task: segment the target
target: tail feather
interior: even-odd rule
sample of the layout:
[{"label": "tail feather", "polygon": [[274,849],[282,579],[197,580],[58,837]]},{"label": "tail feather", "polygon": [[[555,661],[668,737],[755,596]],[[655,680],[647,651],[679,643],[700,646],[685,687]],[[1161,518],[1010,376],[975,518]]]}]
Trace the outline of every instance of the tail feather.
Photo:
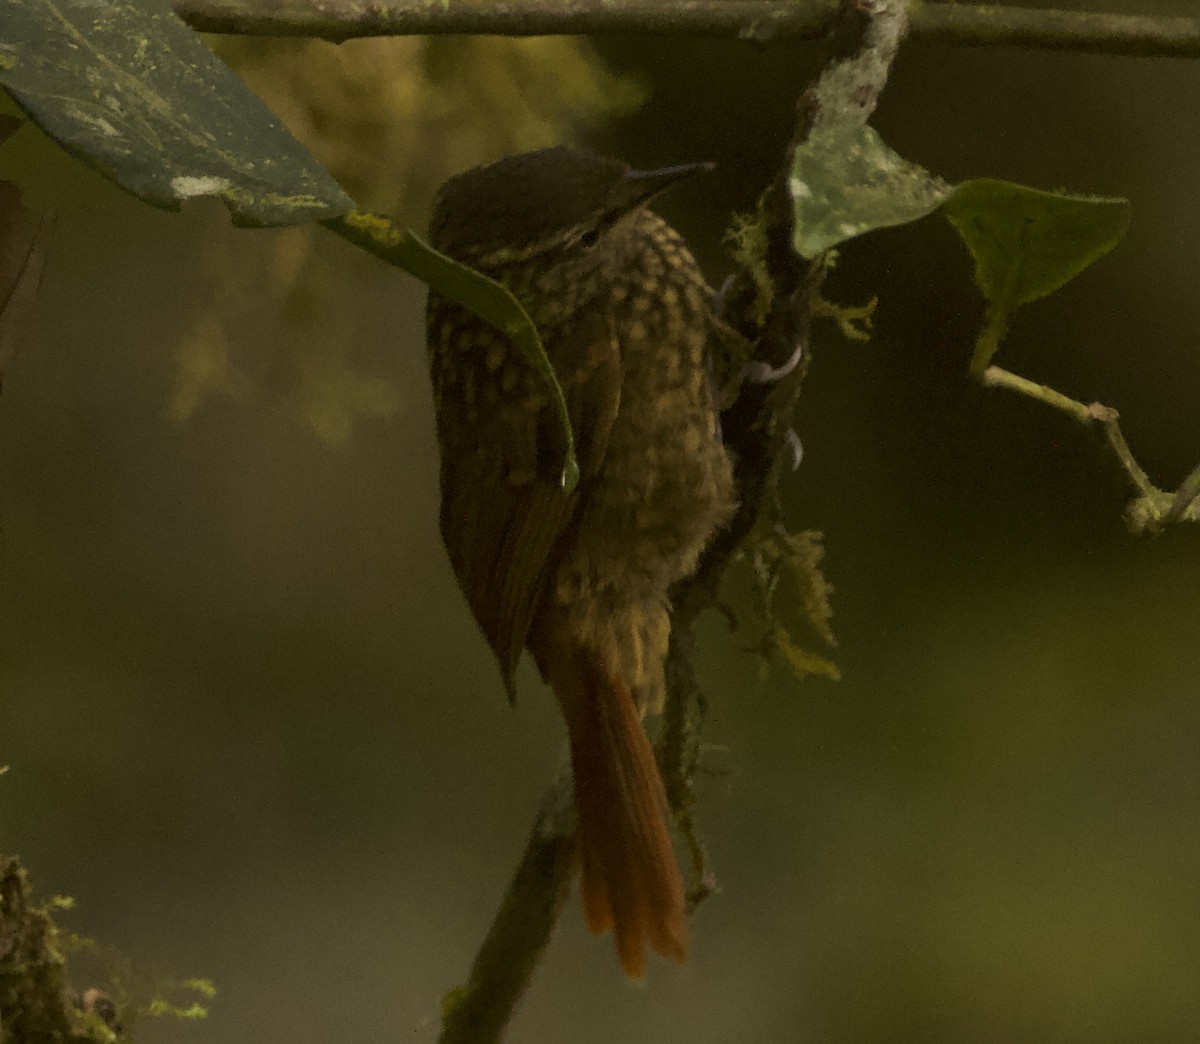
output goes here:
[{"label": "tail feather", "polygon": [[687,953],[687,930],[683,884],[663,817],[668,804],[651,747],[628,689],[608,672],[593,653],[570,646],[538,660],[562,707],[570,736],[580,848],[582,856],[582,897],[587,924],[596,935],[612,930],[622,968],[632,979],[645,977],[645,948],[683,963]]}]

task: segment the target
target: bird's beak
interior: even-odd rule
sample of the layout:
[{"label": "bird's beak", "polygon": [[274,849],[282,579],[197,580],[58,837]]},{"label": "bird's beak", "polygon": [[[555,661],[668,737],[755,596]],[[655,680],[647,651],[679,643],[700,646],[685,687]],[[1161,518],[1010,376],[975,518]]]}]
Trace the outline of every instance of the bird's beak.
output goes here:
[{"label": "bird's beak", "polygon": [[715,164],[711,162],[699,162],[645,171],[639,170],[630,170],[623,179],[626,196],[626,205],[631,208],[644,203],[667,188],[684,179],[714,169]]}]

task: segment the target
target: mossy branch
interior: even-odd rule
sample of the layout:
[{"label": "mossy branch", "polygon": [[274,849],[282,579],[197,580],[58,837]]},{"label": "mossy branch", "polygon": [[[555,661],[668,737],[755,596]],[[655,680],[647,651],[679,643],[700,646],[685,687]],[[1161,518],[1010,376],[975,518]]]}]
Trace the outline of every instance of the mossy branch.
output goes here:
[{"label": "mossy branch", "polygon": [[[713,886],[692,816],[692,778],[695,767],[695,703],[703,699],[695,674],[693,624],[702,610],[716,605],[722,577],[762,512],[774,504],[781,463],[791,458],[790,422],[807,362],[808,331],[826,269],[824,259],[805,261],[792,250],[793,221],[788,182],[794,148],[827,119],[867,119],[883,86],[907,21],[902,0],[875,0],[866,16],[857,0],[844,0],[842,49],[800,101],[794,139],[763,199],[763,257],[737,274],[724,300],[725,320],[752,346],[750,363],[773,376],[768,383],[746,380],[736,401],[722,413],[723,436],[735,459],[739,507],[730,524],[705,552],[693,577],[672,590],[672,637],[666,665],[667,699],[658,756],[671,803],[689,847],[694,878],[690,896],[693,907]],[[547,794],[519,864],[465,985],[447,995],[441,1044],[488,1044],[499,1040],[546,945],[577,871],[568,779],[561,778]],[[770,279],[769,307],[756,309],[764,270]]]},{"label": "mossy branch", "polygon": [[835,44],[835,56],[799,101],[796,127],[778,174],[761,199],[755,236],[742,229],[738,242],[758,244],[739,253],[742,266],[723,295],[725,319],[752,347],[740,393],[721,416],[723,437],[734,461],[739,509],[704,553],[693,576],[672,589],[672,638],[667,661],[667,700],[659,754],[668,795],[690,850],[694,866],[693,899],[700,899],[714,887],[695,828],[691,795],[697,745],[693,725],[704,704],[694,665],[694,623],[703,610],[716,606],[725,574],[761,520],[776,508],[780,476],[793,458],[791,421],[808,362],[809,331],[813,318],[824,311],[819,292],[828,268],[824,254],[807,261],[794,250],[794,209],[789,186],[795,151],[811,136],[835,124],[866,122],[873,112],[908,22],[902,0],[879,0],[869,5],[846,0]]},{"label": "mossy branch", "polygon": [[65,984],[61,934],[45,904],[34,904],[26,871],[17,858],[0,855],[0,1039],[8,1043],[97,1044],[101,1041],[115,1042],[127,1038],[96,1013],[96,998],[107,1000],[99,990],[90,990],[79,1003],[71,1000]]}]

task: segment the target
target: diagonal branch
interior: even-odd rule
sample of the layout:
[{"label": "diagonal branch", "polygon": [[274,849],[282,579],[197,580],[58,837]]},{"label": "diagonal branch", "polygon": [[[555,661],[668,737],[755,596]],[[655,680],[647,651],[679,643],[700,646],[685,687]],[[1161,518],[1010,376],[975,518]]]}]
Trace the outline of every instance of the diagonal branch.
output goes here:
[{"label": "diagonal branch", "polygon": [[[793,248],[794,221],[790,185],[795,150],[812,133],[834,124],[864,124],[874,110],[907,24],[903,0],[844,0],[839,18],[839,42],[844,50],[800,100],[794,138],[763,200],[764,270],[769,276],[772,303],[761,322],[750,317],[758,311],[752,300],[760,292],[761,273],[742,271],[727,294],[726,318],[754,348],[743,392],[722,418],[724,436],[734,458],[739,508],[731,522],[708,549],[694,577],[673,591],[673,634],[666,669],[669,690],[660,755],[668,795],[690,850],[698,886],[691,897],[697,902],[709,888],[702,849],[691,815],[696,725],[692,707],[703,703],[694,667],[693,623],[701,611],[715,603],[722,575],[764,511],[775,502],[781,461],[791,456],[790,422],[807,364],[808,333],[826,268],[823,260],[806,261]],[[445,1005],[442,1044],[498,1041],[540,958],[562,908],[576,865],[569,807],[570,781],[561,779],[552,789],[528,839],[526,850],[464,986],[449,993]]]},{"label": "diagonal branch", "polygon": [[[824,36],[835,22],[838,0],[691,0],[670,4],[660,0],[503,0],[395,0],[382,4],[374,0],[172,0],[176,13],[198,31],[251,35],[319,37],[336,42],[367,35],[484,34],[517,36],[628,33],[730,37],[764,43],[778,38],[815,39]],[[918,39],[965,46],[1011,46],[1130,55],[1200,57],[1200,18],[1021,8],[1011,6],[927,2],[913,6],[910,35]]]},{"label": "diagonal branch", "polygon": [[443,1002],[443,1027],[437,1044],[488,1044],[499,1041],[540,959],[567,898],[578,862],[574,837],[574,817],[570,769],[565,761],[558,780],[548,791],[531,832],[524,853],[486,937],[475,958],[466,984],[450,992]]},{"label": "diagonal branch", "polygon": [[[690,800],[695,747],[690,707],[699,697],[693,662],[692,626],[699,612],[714,604],[722,575],[762,511],[772,504],[781,462],[788,459],[790,420],[806,367],[808,330],[825,266],[823,260],[804,261],[792,249],[793,217],[788,185],[794,148],[827,122],[867,119],[883,86],[906,25],[905,0],[842,0],[838,40],[844,47],[800,100],[795,137],[763,202],[767,239],[767,268],[772,281],[772,304],[761,324],[751,319],[754,275],[740,272],[727,296],[726,318],[754,345],[754,360],[774,376],[770,383],[745,383],[736,403],[722,415],[723,434],[737,461],[735,471],[740,504],[732,523],[705,552],[695,576],[673,590],[672,638],[666,666],[668,692],[660,754],[667,790],[701,877],[699,899],[706,887],[702,850],[691,825]],[[467,984],[447,995],[441,1044],[493,1044],[499,1040],[548,941],[576,872],[569,780],[562,777],[548,793],[509,889],[474,963]]]},{"label": "diagonal branch", "polygon": [[755,347],[746,373],[763,372],[766,378],[747,377],[734,403],[721,415],[723,438],[733,457],[739,506],[729,524],[707,548],[694,575],[672,590],[672,634],[666,669],[668,689],[660,756],[667,793],[693,857],[697,900],[711,887],[691,813],[697,741],[688,708],[694,701],[702,714],[704,706],[691,660],[694,650],[693,624],[702,610],[716,605],[722,579],[759,520],[774,509],[782,466],[792,458],[791,422],[808,362],[809,330],[827,268],[823,255],[806,261],[793,248],[794,214],[790,185],[795,150],[815,132],[833,125],[864,124],[873,112],[908,24],[904,0],[845,0],[835,30],[835,57],[799,100],[795,133],[774,182],[767,189],[760,201],[766,250],[762,262],[770,281],[770,304],[762,321],[754,319],[761,290],[752,271],[739,270],[726,294],[725,318]]}]

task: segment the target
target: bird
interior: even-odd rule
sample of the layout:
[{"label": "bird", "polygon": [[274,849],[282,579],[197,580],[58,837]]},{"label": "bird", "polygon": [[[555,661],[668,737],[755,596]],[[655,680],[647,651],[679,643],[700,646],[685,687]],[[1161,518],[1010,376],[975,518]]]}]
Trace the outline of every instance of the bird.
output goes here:
[{"label": "bird", "polygon": [[647,171],[573,145],[505,157],[451,177],[437,192],[428,236],[434,249],[505,284],[532,318],[563,391],[577,448],[581,479],[570,492],[559,481],[566,441],[548,383],[501,332],[467,309],[430,290],[426,312],[427,345],[440,456],[440,531],[457,581],[496,658],[511,701],[519,660],[527,650],[563,711],[571,753],[582,900],[586,922],[594,934],[613,933],[620,965],[629,978],[644,979],[647,950],[684,964],[689,949],[685,889],[668,830],[669,803],[642,717],[663,709],[671,585],[694,573],[700,554],[736,506],[731,463],[721,439],[709,360],[717,334],[714,295],[681,235],[646,206],[660,191],[712,166],[696,163]]}]

